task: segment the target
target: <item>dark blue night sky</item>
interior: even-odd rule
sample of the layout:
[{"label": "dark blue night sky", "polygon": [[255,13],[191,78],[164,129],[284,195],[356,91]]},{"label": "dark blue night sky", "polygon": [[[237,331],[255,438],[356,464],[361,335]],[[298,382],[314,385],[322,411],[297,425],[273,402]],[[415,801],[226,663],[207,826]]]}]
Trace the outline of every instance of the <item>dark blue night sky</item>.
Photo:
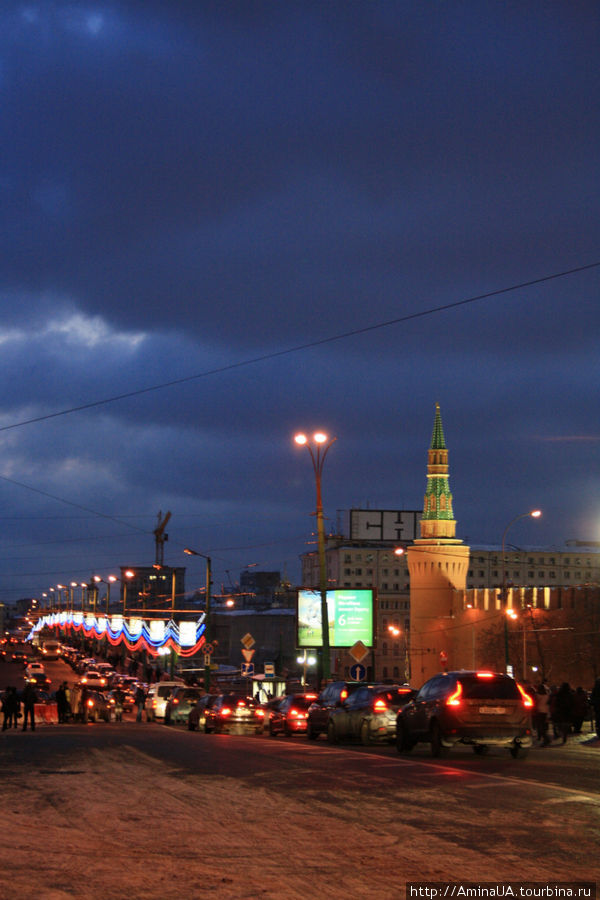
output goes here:
[{"label": "dark blue night sky", "polygon": [[203,568],[181,554],[185,545],[212,556],[217,592],[251,562],[299,578],[299,561],[314,524],[314,481],[307,453],[293,446],[294,431],[321,428],[337,436],[323,472],[324,503],[330,529],[335,529],[339,511],[355,506],[422,508],[426,466],[436,401],[442,406],[458,535],[474,543],[499,543],[506,522],[535,506],[545,511],[540,522],[521,522],[510,535],[515,543],[536,545],[600,539],[599,401],[600,267],[462,305],[462,300],[600,262],[598,173],[599,137],[599,16],[597,3],[551,4],[341,2],[46,2],[2,3],[0,23],[1,158],[0,346],[4,388],[0,416],[0,603],[38,595],[52,584],[154,562],[153,531],[159,510],[173,512],[164,562],[188,566],[188,588],[203,585]]}]

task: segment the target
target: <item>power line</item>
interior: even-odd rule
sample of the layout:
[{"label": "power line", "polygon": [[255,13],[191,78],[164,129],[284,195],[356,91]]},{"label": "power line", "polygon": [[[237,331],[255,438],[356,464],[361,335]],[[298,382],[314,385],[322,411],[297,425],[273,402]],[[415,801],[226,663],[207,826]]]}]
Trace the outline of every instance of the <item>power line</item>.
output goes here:
[{"label": "power line", "polygon": [[43,415],[0,427],[1,432],[83,411],[160,390],[278,358],[364,334],[471,304],[536,285],[600,267],[600,261],[555,273],[428,309],[418,312],[408,314],[382,322],[323,338],[225,365],[188,376],[127,392],[55,412]]}]

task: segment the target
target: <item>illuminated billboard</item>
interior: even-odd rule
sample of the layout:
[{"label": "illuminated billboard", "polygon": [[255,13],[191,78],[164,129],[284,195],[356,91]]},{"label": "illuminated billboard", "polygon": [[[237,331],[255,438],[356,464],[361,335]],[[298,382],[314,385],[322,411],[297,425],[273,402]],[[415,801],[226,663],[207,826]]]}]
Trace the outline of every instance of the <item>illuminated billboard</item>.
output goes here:
[{"label": "illuminated billboard", "polygon": [[[370,589],[327,590],[327,605],[329,624],[329,647],[350,647],[360,640],[368,647],[373,646],[374,591]],[[297,596],[297,647],[302,648],[317,648],[322,646],[321,592],[317,590],[299,589]]]}]

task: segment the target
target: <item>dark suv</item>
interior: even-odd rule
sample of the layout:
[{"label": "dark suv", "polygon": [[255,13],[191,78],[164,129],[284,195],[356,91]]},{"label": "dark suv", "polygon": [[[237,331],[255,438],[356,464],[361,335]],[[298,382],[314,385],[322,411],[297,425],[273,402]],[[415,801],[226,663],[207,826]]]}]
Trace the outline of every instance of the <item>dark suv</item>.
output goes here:
[{"label": "dark suv", "polygon": [[455,744],[460,743],[473,746],[475,753],[485,754],[490,746],[507,747],[515,758],[525,756],[532,743],[531,715],[534,707],[533,700],[516,680],[506,675],[483,671],[456,671],[436,675],[425,683],[414,698],[398,714],[396,726],[397,747],[399,752],[409,752],[417,742],[430,742],[433,757],[445,756]]},{"label": "dark suv", "polygon": [[327,733],[330,714],[343,703],[349,695],[360,687],[365,685],[365,682],[336,681],[327,685],[320,693],[308,710],[307,733],[308,738],[314,740],[322,733]]}]

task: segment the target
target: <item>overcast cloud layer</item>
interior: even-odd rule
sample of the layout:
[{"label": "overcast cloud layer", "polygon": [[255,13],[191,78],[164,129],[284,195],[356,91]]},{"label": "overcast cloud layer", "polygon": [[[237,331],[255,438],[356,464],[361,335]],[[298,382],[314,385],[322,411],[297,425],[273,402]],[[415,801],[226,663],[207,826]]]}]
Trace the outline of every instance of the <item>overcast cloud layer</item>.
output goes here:
[{"label": "overcast cloud layer", "polygon": [[[38,595],[52,584],[154,562],[153,530],[159,510],[172,512],[165,562],[182,566],[184,545],[213,556],[216,591],[251,563],[299,578],[299,560],[314,523],[314,480],[308,455],[291,444],[294,431],[322,427],[338,438],[327,459],[323,485],[329,528],[336,529],[339,511],[355,506],[421,509],[435,402],[441,403],[459,535],[473,543],[497,543],[513,516],[539,505],[544,519],[516,526],[510,537],[517,545],[600,539],[599,410],[600,267],[416,318],[415,314],[600,261],[598,175],[599,20],[597,3],[524,4],[341,2],[63,3],[4,3],[0,15],[1,158],[0,353],[4,384],[0,414],[0,602]],[[202,567],[188,562],[188,587],[203,585]],[[56,417],[52,414],[123,395],[123,399]],[[134,392],[173,381],[160,391]]]}]

